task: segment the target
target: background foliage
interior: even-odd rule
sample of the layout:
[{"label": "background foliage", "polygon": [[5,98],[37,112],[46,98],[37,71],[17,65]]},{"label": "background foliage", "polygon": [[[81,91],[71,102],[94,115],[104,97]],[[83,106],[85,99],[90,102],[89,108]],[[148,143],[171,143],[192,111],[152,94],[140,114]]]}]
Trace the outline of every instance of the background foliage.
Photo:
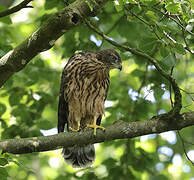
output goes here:
[{"label": "background foliage", "polygon": [[[25,68],[8,80],[0,92],[0,127],[1,139],[38,136],[56,133],[58,96],[61,72],[67,59],[77,50],[96,50],[114,48],[119,52],[123,60],[123,69],[121,73],[116,70],[111,71],[111,82],[103,125],[105,127],[120,119],[124,121],[139,121],[148,119],[157,114],[161,114],[170,110],[172,104],[170,100],[171,92],[168,82],[157,72],[155,68],[144,59],[133,55],[128,52],[122,51],[106,42],[86,26],[85,24],[71,30],[58,40],[53,48],[36,56]],[[96,162],[92,168],[84,169],[74,169],[64,162],[59,151],[19,155],[3,154],[0,158],[0,173],[1,179],[32,180],[39,179],[54,180],[69,179],[100,179],[165,180],[169,179],[178,180],[194,179],[194,170],[191,164],[185,157],[181,141],[176,132],[168,132],[158,135],[154,134],[133,139],[120,140],[98,144],[96,146]],[[171,73],[176,80],[182,90],[183,100],[183,112],[194,110],[194,85],[194,58],[193,54],[194,44],[194,19],[193,12],[194,2],[187,0],[176,1],[170,0],[163,1],[155,0],[144,0],[140,1],[130,0],[108,1],[98,16],[88,19],[102,32],[121,44],[136,48],[158,59],[158,62],[166,72]],[[33,9],[24,9],[10,16],[0,18],[0,57],[20,43],[37,29],[49,16],[68,5],[60,0],[32,1]],[[194,151],[191,143],[193,139],[193,126],[181,131],[189,157],[194,160]],[[4,6],[0,4],[0,11],[5,10]],[[14,1],[15,5],[20,1]]]}]

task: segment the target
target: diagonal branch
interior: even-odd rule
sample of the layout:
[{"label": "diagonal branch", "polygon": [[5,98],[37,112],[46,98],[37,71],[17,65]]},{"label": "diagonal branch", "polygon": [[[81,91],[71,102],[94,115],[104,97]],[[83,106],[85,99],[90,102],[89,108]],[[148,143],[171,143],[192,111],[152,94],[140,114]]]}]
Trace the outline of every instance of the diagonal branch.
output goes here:
[{"label": "diagonal branch", "polygon": [[51,48],[54,44],[56,40],[66,32],[76,26],[82,23],[82,17],[95,16],[100,8],[104,7],[102,6],[109,0],[86,0],[88,1],[82,0],[78,0],[68,6],[61,11],[53,15],[35,32],[15,48],[9,52],[0,59],[0,87],[15,73],[23,69],[30,61],[34,57],[39,53],[47,50]]},{"label": "diagonal branch", "polygon": [[7,16],[21,10],[21,9],[26,8],[32,8],[32,6],[27,6],[28,3],[34,0],[25,0],[23,1],[19,4],[9,9],[5,10],[1,12],[0,13],[0,18],[3,17]]},{"label": "diagonal branch", "polygon": [[[77,145],[91,144],[109,141],[117,139],[132,138],[148,134],[157,133],[173,130],[179,130],[186,127],[194,125],[194,111],[192,112],[188,112],[180,115],[178,121],[173,121],[173,117],[166,114],[164,118],[164,116],[156,116],[149,120],[134,122],[129,123],[121,121],[117,121],[112,125],[106,128],[105,132],[101,131],[102,130],[97,130],[97,134],[95,137],[92,130],[88,130],[83,132],[71,133],[61,133],[56,135],[39,137],[26,138],[16,139],[11,139],[0,141],[0,148],[5,152],[16,154],[21,154],[46,151],[58,149],[64,147],[70,147],[76,144]],[[176,122],[172,124],[167,123],[170,121]],[[168,119],[168,121],[165,120]]]},{"label": "diagonal branch", "polygon": [[118,47],[119,48],[130,52],[135,55],[142,57],[144,57],[149,62],[155,66],[155,67],[162,76],[169,81],[172,86],[175,95],[175,99],[174,106],[171,112],[169,112],[173,115],[171,116],[178,115],[182,107],[182,98],[179,87],[178,86],[174,78],[162,69],[159,64],[158,64],[156,59],[143,52],[140,50],[123,45],[118,43],[107,36],[105,35],[92,25],[89,21],[85,20],[85,22],[90,29],[91,29],[98,34],[104,39],[114,46]]}]

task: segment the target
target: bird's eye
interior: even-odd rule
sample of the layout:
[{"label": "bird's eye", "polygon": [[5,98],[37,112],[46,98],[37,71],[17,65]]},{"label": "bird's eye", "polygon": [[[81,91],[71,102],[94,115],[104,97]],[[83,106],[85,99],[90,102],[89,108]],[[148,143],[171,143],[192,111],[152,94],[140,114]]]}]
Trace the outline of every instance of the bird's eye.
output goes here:
[{"label": "bird's eye", "polygon": [[109,58],[109,60],[115,62],[117,59],[117,57],[113,55],[110,55]]}]

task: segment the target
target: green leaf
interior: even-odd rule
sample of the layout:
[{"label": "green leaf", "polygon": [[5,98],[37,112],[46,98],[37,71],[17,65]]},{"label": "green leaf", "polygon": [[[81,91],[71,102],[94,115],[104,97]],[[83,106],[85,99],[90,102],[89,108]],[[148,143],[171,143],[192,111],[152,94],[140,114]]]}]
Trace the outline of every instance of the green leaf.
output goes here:
[{"label": "green leaf", "polygon": [[0,158],[0,166],[4,166],[9,163],[7,160],[8,159],[3,158]]},{"label": "green leaf", "polygon": [[8,9],[4,6],[0,4],[0,12],[5,11],[3,10],[7,10]]},{"label": "green leaf", "polygon": [[161,47],[160,45],[159,52],[160,50],[160,55],[164,58],[168,56],[170,53],[170,51],[168,47],[166,45],[165,47],[163,43]]},{"label": "green leaf", "polygon": [[170,12],[174,14],[179,13],[180,13],[180,5],[178,3],[174,3],[170,2],[166,7],[166,9]]},{"label": "green leaf", "polygon": [[22,97],[17,94],[19,93],[12,93],[9,97],[9,104],[12,106],[17,105],[20,101]]},{"label": "green leaf", "polygon": [[53,128],[53,124],[49,121],[48,120],[40,119],[40,123],[39,121],[38,126],[40,129],[47,130]]},{"label": "green leaf", "polygon": [[0,174],[1,180],[7,180],[8,174],[6,169],[1,167],[0,168]]},{"label": "green leaf", "polygon": [[121,0],[116,0],[118,1],[114,1],[114,4],[117,12],[119,12],[123,10],[123,1]]},{"label": "green leaf", "polygon": [[176,57],[175,59],[174,55],[170,54],[169,55],[162,60],[162,61],[166,66],[171,67],[175,65],[176,63]]},{"label": "green leaf", "polygon": [[141,78],[145,75],[145,71],[139,70],[140,69],[135,69],[135,70],[131,72],[131,73],[132,76],[136,76]]},{"label": "green leaf", "polygon": [[11,18],[8,16],[0,18],[0,22],[7,24],[12,24]]},{"label": "green leaf", "polygon": [[158,101],[162,99],[163,98],[161,98],[165,91],[159,87],[152,88],[154,89],[154,96],[157,102]]},{"label": "green leaf", "polygon": [[155,46],[158,41],[155,37],[145,37],[141,39],[139,43],[139,48],[145,51],[147,51],[151,52],[151,50],[153,50]]},{"label": "green leaf", "polygon": [[0,22],[7,24],[12,24],[11,18],[8,16],[0,18]]},{"label": "green leaf", "polygon": [[16,106],[15,107],[11,112],[12,115],[16,117],[21,117],[23,121],[25,121],[27,123],[32,123],[34,122],[29,120],[32,118],[32,117],[27,108],[24,104],[18,104],[20,105]]},{"label": "green leaf", "polygon": [[167,176],[163,175],[158,175],[154,176],[151,180],[169,180],[169,178]]},{"label": "green leaf", "polygon": [[139,4],[134,0],[128,0],[129,3],[134,4]]},{"label": "green leaf", "polygon": [[158,21],[158,19],[155,13],[156,12],[151,11],[147,11],[146,14],[149,18],[150,17],[153,21]]},{"label": "green leaf", "polygon": [[[0,22],[7,24],[12,24],[11,18],[9,16],[5,16],[5,17],[0,18]],[[7,8],[3,7],[5,6],[0,5],[0,12],[1,12],[5,10],[7,10]]]},{"label": "green leaf", "polygon": [[0,103],[0,118],[6,111],[6,106],[4,104]]},{"label": "green leaf", "polygon": [[58,1],[59,0],[46,0],[45,5],[46,6],[44,6],[46,10],[52,9],[57,7]]},{"label": "green leaf", "polygon": [[186,52],[182,44],[178,43],[175,43],[174,49],[175,48],[177,53],[184,55],[186,54]]}]

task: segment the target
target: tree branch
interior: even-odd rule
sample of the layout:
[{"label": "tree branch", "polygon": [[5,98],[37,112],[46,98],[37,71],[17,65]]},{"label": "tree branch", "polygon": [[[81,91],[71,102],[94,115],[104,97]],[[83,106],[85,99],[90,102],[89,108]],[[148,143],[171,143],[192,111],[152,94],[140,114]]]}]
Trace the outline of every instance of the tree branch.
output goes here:
[{"label": "tree branch", "polygon": [[17,5],[9,9],[5,10],[1,12],[0,13],[0,18],[6,16],[7,16],[21,10],[23,8],[32,8],[32,6],[27,6],[28,3],[34,0],[24,0],[24,1]]},{"label": "tree branch", "polygon": [[[105,132],[101,131],[102,130],[97,130],[97,134],[95,137],[93,134],[93,130],[89,130],[82,132],[65,133],[61,133],[56,135],[48,136],[27,138],[15,139],[11,139],[0,141],[0,148],[5,152],[16,154],[20,154],[46,151],[58,149],[64,147],[70,147],[74,145],[81,145],[98,143],[117,139],[132,138],[148,134],[157,133],[173,130],[179,130],[186,127],[194,125],[194,111],[181,114],[177,120],[177,116],[175,121],[172,119],[173,117],[166,114],[156,116],[149,120],[134,122],[129,123],[121,121],[117,121],[112,125],[106,128]],[[172,121],[174,123],[168,123]]]},{"label": "tree branch", "polygon": [[15,48],[0,59],[0,88],[14,73],[23,69],[30,61],[34,57],[39,53],[47,50],[54,46],[55,41],[67,31],[78,25],[82,23],[82,17],[95,16],[100,8],[104,7],[102,6],[109,0],[88,0],[87,2],[84,0],[77,0],[62,10],[62,11],[58,12],[51,17],[35,32],[28,38]]}]

